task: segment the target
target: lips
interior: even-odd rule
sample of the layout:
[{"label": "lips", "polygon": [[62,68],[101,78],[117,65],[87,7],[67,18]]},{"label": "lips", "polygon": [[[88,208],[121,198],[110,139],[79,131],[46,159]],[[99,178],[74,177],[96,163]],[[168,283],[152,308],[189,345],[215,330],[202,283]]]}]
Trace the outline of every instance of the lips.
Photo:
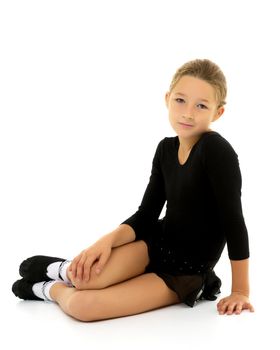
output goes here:
[{"label": "lips", "polygon": [[194,126],[194,125],[182,123],[178,123],[182,125],[191,127]]}]

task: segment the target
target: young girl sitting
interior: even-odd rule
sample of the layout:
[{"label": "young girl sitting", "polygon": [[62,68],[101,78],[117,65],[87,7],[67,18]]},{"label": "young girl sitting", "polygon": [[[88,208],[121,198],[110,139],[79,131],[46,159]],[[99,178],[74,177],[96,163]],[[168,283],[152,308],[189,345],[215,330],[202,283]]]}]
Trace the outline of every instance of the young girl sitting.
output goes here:
[{"label": "young girl sitting", "polygon": [[[37,255],[23,261],[18,271],[23,278],[14,283],[12,289],[15,295],[23,299],[46,300],[55,301],[65,313],[79,320],[92,321],[136,314],[177,303],[185,303],[192,308],[199,299],[216,300],[222,283],[213,270],[219,259],[226,243],[232,271],[232,287],[230,295],[221,299],[217,305],[217,309],[220,314],[240,314],[243,309],[254,310],[249,300],[249,280],[248,273],[249,251],[248,234],[242,211],[241,196],[241,174],[239,166],[238,156],[229,142],[219,133],[210,129],[210,125],[223,115],[227,89],[225,76],[216,64],[207,59],[198,59],[185,63],[176,71],[165,99],[169,114],[169,121],[177,136],[163,138],[158,144],[154,155],[149,182],[138,210],[111,232],[105,235],[78,255],[73,260]],[[158,219],[166,200],[167,201],[165,217]]]}]

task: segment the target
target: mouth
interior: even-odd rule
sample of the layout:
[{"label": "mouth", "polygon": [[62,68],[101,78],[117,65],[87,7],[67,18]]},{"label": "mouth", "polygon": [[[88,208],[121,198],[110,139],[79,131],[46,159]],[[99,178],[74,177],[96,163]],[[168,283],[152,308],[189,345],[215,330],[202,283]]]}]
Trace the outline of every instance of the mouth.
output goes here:
[{"label": "mouth", "polygon": [[194,125],[182,123],[178,123],[184,127],[193,127]]}]

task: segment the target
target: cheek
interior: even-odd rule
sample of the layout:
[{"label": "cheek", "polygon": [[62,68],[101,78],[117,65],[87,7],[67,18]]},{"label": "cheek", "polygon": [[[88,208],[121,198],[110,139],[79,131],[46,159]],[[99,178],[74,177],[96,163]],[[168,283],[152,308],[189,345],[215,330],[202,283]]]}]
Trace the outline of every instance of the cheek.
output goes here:
[{"label": "cheek", "polygon": [[178,104],[174,104],[170,106],[169,113],[171,114],[175,114],[175,115],[179,113],[182,113],[183,107]]}]

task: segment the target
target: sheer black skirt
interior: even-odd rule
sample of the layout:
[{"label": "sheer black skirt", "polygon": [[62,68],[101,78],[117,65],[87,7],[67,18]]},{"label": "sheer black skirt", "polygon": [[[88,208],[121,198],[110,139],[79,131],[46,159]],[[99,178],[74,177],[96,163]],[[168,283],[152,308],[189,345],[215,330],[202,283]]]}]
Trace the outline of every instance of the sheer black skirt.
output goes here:
[{"label": "sheer black skirt", "polygon": [[[189,261],[185,258],[177,256],[167,247],[161,247],[161,220],[158,221],[157,240],[144,240],[147,245],[150,262],[145,271],[147,273],[156,273],[165,282],[167,286],[177,294],[180,301],[191,307],[199,300],[205,299],[208,300],[217,300],[217,294],[220,293],[221,281],[219,277],[215,273],[213,269],[217,262],[218,261],[202,261],[197,262]],[[153,236],[155,237],[155,232]]]}]

